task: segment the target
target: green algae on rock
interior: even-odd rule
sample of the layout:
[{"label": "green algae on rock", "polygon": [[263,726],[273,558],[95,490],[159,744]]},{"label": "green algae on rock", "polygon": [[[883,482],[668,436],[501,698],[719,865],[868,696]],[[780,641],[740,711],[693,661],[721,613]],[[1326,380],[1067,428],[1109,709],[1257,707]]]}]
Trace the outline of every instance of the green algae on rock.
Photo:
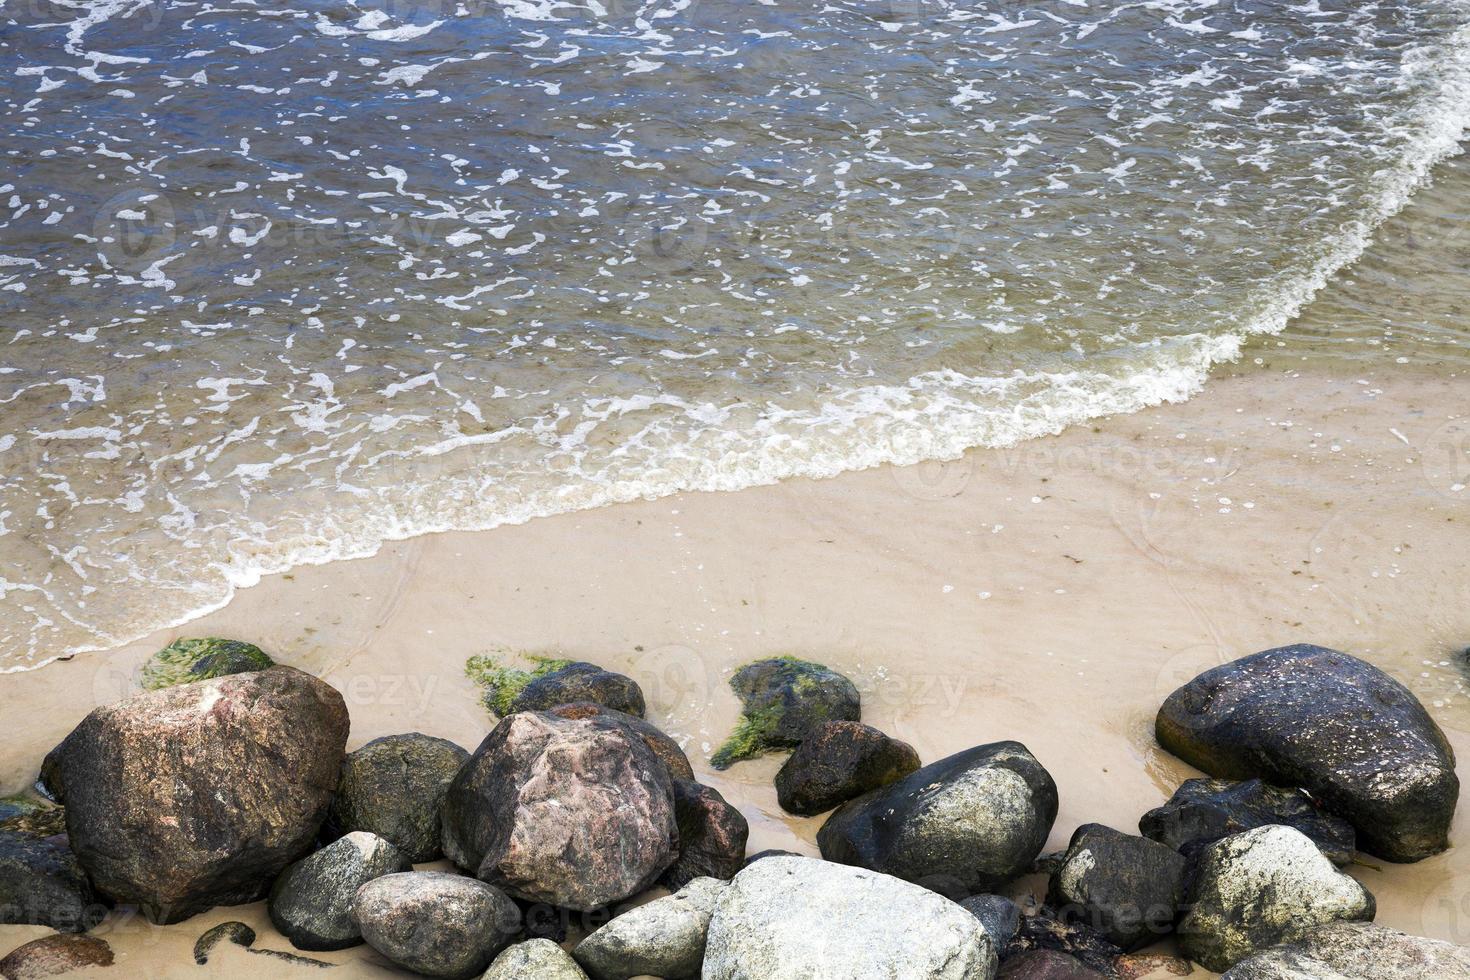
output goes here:
[{"label": "green algae on rock", "polygon": [[145,690],[157,690],[177,685],[234,674],[263,670],[275,665],[274,661],[257,646],[243,641],[214,637],[178,639],[158,652],[143,666],[142,685]]},{"label": "green algae on rock", "polygon": [[811,732],[829,720],[860,721],[861,698],[854,684],[847,678],[823,665],[789,656],[782,656],[755,661],[742,667],[730,680],[730,685],[743,702],[743,718],[710,760],[715,769],[725,769],[739,761],[756,757],[770,751],[797,746]]},{"label": "green algae on rock", "polygon": [[499,717],[512,713],[511,706],[523,690],[535,680],[573,665],[575,661],[531,654],[525,658],[533,664],[529,669],[521,669],[505,665],[497,658],[486,655],[475,655],[467,660],[465,670],[467,676],[483,689],[482,702],[488,709]]},{"label": "green algae on rock", "polygon": [[65,832],[65,810],[50,801],[22,794],[0,798],[0,831],[46,837]]}]

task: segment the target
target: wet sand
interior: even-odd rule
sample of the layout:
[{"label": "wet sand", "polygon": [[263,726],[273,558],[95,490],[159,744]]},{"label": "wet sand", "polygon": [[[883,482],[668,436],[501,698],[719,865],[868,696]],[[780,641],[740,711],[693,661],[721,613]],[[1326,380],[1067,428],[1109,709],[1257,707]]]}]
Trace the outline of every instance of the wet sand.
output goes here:
[{"label": "wet sand", "polygon": [[[349,749],[380,735],[417,729],[473,748],[492,725],[462,667],[473,653],[548,653],[591,660],[640,680],[652,719],[682,739],[699,775],[739,806],[751,823],[750,851],[776,846],[812,853],[819,821],[787,817],[777,806],[771,780],[781,756],[711,772],[707,758],[734,723],[738,705],[725,680],[743,661],[792,652],[847,672],[864,691],[864,720],[914,744],[926,763],[977,743],[1021,739],[1057,778],[1062,804],[1049,847],[1062,847],[1076,825],[1097,820],[1126,831],[1193,772],[1153,744],[1152,717],[1163,697],[1204,668],[1271,646],[1308,640],[1374,661],[1416,692],[1448,734],[1462,762],[1470,758],[1470,686],[1460,654],[1470,643],[1470,575],[1464,564],[1470,514],[1470,417],[1462,374],[1391,365],[1293,367],[1284,361],[1222,374],[1192,401],[1107,420],[1009,450],[979,450],[951,463],[881,469],[722,494],[691,494],[554,517],[486,532],[428,536],[388,546],[375,558],[302,569],[265,580],[210,616],[104,655],[89,655],[0,679],[0,716],[11,721],[0,760],[0,790],[28,785],[43,755],[92,707],[136,690],[136,669],[149,654],[177,636],[226,635],[257,642],[281,661],[324,676],[344,693],[354,720]],[[1412,933],[1470,943],[1470,822],[1460,810],[1450,852],[1409,867],[1374,862],[1351,869],[1378,897],[1380,923]],[[205,969],[190,959],[193,940],[210,925],[238,917],[256,926],[261,947],[290,949],[257,906],[218,910],[164,930],[122,920],[101,927],[127,976],[283,975],[281,962],[226,949]],[[315,956],[351,967],[332,976],[379,976],[387,964],[365,947]],[[0,925],[0,953],[50,930]]]}]

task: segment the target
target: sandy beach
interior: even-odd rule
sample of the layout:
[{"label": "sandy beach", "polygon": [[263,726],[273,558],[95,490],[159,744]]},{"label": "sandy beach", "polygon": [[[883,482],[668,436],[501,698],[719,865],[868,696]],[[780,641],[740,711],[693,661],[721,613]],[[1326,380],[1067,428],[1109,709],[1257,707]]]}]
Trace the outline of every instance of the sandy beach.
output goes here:
[{"label": "sandy beach", "polygon": [[[176,636],[223,635],[255,641],[280,661],[320,675],[344,693],[353,720],[349,750],[379,735],[418,730],[473,748],[493,725],[462,667],[470,655],[551,653],[594,661],[637,678],[649,699],[649,717],[682,741],[699,776],[741,809],[751,824],[750,852],[775,846],[812,854],[819,821],[783,815],[771,783],[780,755],[713,772],[707,758],[737,719],[738,703],[725,681],[740,663],[785,652],[821,661],[851,676],[863,691],[863,720],[915,745],[924,761],[1000,738],[1022,740],[1056,777],[1062,804],[1048,849],[1062,847],[1076,825],[1096,820],[1126,831],[1194,772],[1155,746],[1151,722],[1163,697],[1207,667],[1272,646],[1306,640],[1354,653],[1382,667],[1420,696],[1464,760],[1470,759],[1470,697],[1464,650],[1470,643],[1470,580],[1464,573],[1466,506],[1464,379],[1451,371],[1325,363],[1297,369],[1285,358],[1223,372],[1193,401],[1109,419],[1008,450],[976,450],[953,462],[855,472],[827,481],[798,480],[726,494],[691,494],[554,517],[485,532],[435,535],[392,544],[375,557],[274,575],[205,618],[113,651],[7,676],[0,688],[0,716],[15,720],[0,760],[5,792],[28,786],[42,756],[92,708],[135,691],[142,660]],[[1470,824],[1461,809],[1449,852],[1411,866],[1360,864],[1350,869],[1378,897],[1379,923],[1420,935],[1470,942]],[[118,916],[99,929],[133,976],[282,975],[287,965],[231,948],[202,969],[188,957],[194,938],[215,922],[243,918],[262,933],[257,947],[288,949],[258,906],[217,910],[165,929]],[[367,946],[319,957],[349,967],[334,976],[372,976],[390,968]],[[0,926],[5,949],[49,932],[41,927]]]}]

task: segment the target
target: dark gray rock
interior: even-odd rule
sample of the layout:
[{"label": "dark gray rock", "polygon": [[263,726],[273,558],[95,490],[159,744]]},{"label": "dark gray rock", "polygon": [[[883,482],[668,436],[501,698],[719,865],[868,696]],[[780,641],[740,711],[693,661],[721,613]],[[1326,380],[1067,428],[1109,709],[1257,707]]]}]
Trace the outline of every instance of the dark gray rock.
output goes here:
[{"label": "dark gray rock", "polygon": [[694,773],[686,754],[674,739],[646,720],[591,702],[577,702],[550,708],[550,713],[568,719],[602,718],[606,720],[619,722],[639,736],[667,767],[672,778],[676,780],[694,780]]},{"label": "dark gray rock", "polygon": [[154,922],[175,923],[213,906],[238,904],[262,898],[277,874],[312,846],[338,780],[348,728],[347,710],[339,693],[318,679],[291,668],[278,666],[256,673],[243,673],[147,692],[95,710],[65,739],[61,751],[69,841],[78,860],[98,890],[122,903],[137,904]]},{"label": "dark gray rock", "polygon": [[211,928],[201,935],[195,944],[193,953],[196,964],[205,965],[214,948],[222,942],[228,942],[247,949],[253,945],[257,937],[255,931],[245,923],[237,921],[228,921]]},{"label": "dark gray rock", "polygon": [[1337,923],[1312,930],[1295,942],[1282,945],[1242,960],[1224,974],[1221,980],[1470,980],[1470,948],[1441,941],[1412,936],[1375,925],[1358,923]]},{"label": "dark gray rock", "polygon": [[658,899],[621,914],[583,940],[573,952],[574,958],[594,980],[623,980],[646,975],[675,980],[698,977],[703,963],[710,920],[717,902],[729,883],[710,878],[697,878],[673,895]]},{"label": "dark gray rock", "polygon": [[443,801],[452,780],[471,754],[453,742],[417,733],[410,733],[377,738],[347,755],[323,833],[332,839],[354,831],[365,831],[386,839],[413,863],[432,861],[441,856],[440,818]]},{"label": "dark gray rock", "polygon": [[788,812],[803,816],[814,816],[832,809],[865,793],[895,782],[920,768],[920,757],[912,747],[873,728],[855,721],[829,721],[820,726],[804,739],[777,773],[775,780],[779,804]]},{"label": "dark gray rock", "polygon": [[1291,826],[1308,836],[1331,861],[1340,866],[1352,861],[1357,839],[1351,824],[1320,809],[1308,795],[1300,790],[1276,788],[1257,778],[1241,782],[1204,778],[1184,781],[1166,804],[1146,813],[1138,822],[1143,835],[1191,857],[1209,843],[1261,826],[1274,825]]},{"label": "dark gray rock", "polygon": [[724,769],[738,761],[755,757],[776,749],[796,747],[819,726],[831,720],[860,721],[861,696],[850,680],[825,666],[791,657],[779,657],[757,661],[743,667],[731,678],[730,685],[743,703],[742,718],[736,729],[710,760],[715,769]]},{"label": "dark gray rock", "polygon": [[352,904],[361,885],[382,875],[411,870],[411,864],[397,848],[383,838],[367,832],[354,831],[288,867],[277,879],[271,891],[268,911],[273,924],[298,949],[320,951],[341,949],[360,944],[362,937],[351,915]]},{"label": "dark gray rock", "polygon": [[112,966],[115,957],[108,943],[100,938],[70,934],[43,937],[27,943],[13,950],[0,960],[0,976],[8,980],[32,980],[71,973],[80,970]]},{"label": "dark gray rock", "polygon": [[64,932],[84,932],[98,924],[106,913],[75,857],[60,838],[42,838],[20,833],[0,832],[0,923],[42,925]]},{"label": "dark gray rock", "polygon": [[743,867],[749,828],[747,819],[714,788],[690,781],[676,780],[674,784],[675,810],[679,843],[679,856],[658,880],[665,887],[675,892],[697,878],[732,879]]},{"label": "dark gray rock", "polygon": [[621,901],[646,889],[674,862],[679,849],[673,784],[665,767],[642,740],[621,724],[600,718],[568,719],[544,712],[524,712],[503,718],[450,785],[443,810],[443,850],[455,863],[520,899],[584,912]]},{"label": "dark gray rock", "polygon": [[570,955],[550,939],[538,938],[511,946],[497,956],[481,980],[588,980],[587,976]]},{"label": "dark gray rock", "polygon": [[1114,964],[1123,952],[1099,932],[1084,922],[1063,916],[1056,910],[1044,907],[1036,914],[1022,916],[1016,934],[1001,955],[1006,962],[1037,951],[1061,953],[1108,977],[1115,977]]},{"label": "dark gray rock", "polygon": [[1063,953],[1049,950],[1039,950],[1025,953],[1010,959],[1003,964],[999,974],[999,980],[1108,980],[1106,975],[1090,968],[1075,958]]},{"label": "dark gray rock", "polygon": [[1171,848],[1147,838],[1127,835],[1097,823],[1080,826],[1072,837],[1062,865],[1050,879],[1048,903],[1067,916],[1078,916],[1126,952],[1156,941],[1173,931],[1175,919],[1183,910],[1186,860]]},{"label": "dark gray rock", "polygon": [[521,913],[515,904],[498,889],[473,878],[442,872],[406,872],[377,877],[360,887],[351,913],[367,943],[395,964],[423,975],[467,980],[484,972],[496,955],[521,931]]},{"label": "dark gray rock", "polygon": [[998,951],[1004,950],[1019,930],[1021,916],[1020,908],[1012,901],[1004,896],[992,894],[978,894],[962,900],[959,904],[979,920]]},{"label": "dark gray rock", "polygon": [[1208,774],[1225,779],[1263,778],[1276,785],[1303,787],[1328,810],[1350,821],[1357,830],[1359,847],[1390,861],[1415,861],[1445,850],[1459,789],[1453,752],[1446,738],[1413,693],[1374,666],[1343,653],[1310,645],[1298,645],[1265,651],[1207,671],[1169,696],[1155,721],[1158,740],[1166,749]]},{"label": "dark gray rock", "polygon": [[817,835],[821,852],[828,860],[868,868],[911,881],[956,898],[978,891],[992,890],[1027,870],[1045,843],[1058,809],[1057,789],[1050,775],[1022,744],[1008,741],[975,747],[926,766],[902,780],[846,803],[829,818]]},{"label": "dark gray rock", "polygon": [[528,711],[544,711],[563,705],[581,702],[592,702],[641,719],[646,711],[645,698],[638,684],[630,678],[604,669],[591,663],[577,662],[534,678],[511,702],[509,713]]},{"label": "dark gray rock", "polygon": [[1240,960],[1275,945],[1300,939],[1315,927],[1341,921],[1371,921],[1376,911],[1374,898],[1359,882],[1338,871],[1307,836],[1289,827],[1267,826],[1229,837],[1209,846],[1202,854],[1188,899],[1190,912],[1179,923],[1179,947],[1187,957],[1217,972],[1224,972]]}]

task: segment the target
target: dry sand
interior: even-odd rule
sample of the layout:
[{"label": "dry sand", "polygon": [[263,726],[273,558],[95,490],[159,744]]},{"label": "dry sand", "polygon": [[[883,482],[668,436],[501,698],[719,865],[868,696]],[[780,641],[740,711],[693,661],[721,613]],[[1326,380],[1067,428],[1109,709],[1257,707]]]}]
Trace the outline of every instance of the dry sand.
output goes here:
[{"label": "dry sand", "polygon": [[[637,677],[646,689],[650,717],[684,740],[697,770],[751,821],[751,851],[778,846],[813,853],[818,822],[783,815],[771,784],[779,756],[712,773],[706,759],[736,719],[737,701],[724,682],[740,662],[792,652],[842,669],[864,689],[864,720],[912,743],[926,762],[985,741],[1021,739],[1055,775],[1062,801],[1050,846],[1062,847],[1077,824],[1096,820],[1126,830],[1193,772],[1153,744],[1151,721],[1163,697],[1207,666],[1295,640],[1323,643],[1370,659],[1413,688],[1447,732],[1462,760],[1470,760],[1470,697],[1458,653],[1470,644],[1470,489],[1465,379],[1411,368],[1282,369],[1279,365],[1220,376],[1197,398],[1004,450],[976,451],[953,463],[882,469],[723,494],[694,494],[551,518],[481,533],[430,536],[388,546],[377,557],[276,575],[204,619],[126,647],[0,678],[0,716],[8,720],[0,787],[11,792],[29,783],[43,755],[92,707],[136,689],[135,670],[147,655],[179,635],[228,635],[257,642],[282,661],[325,676],[345,693],[354,720],[350,748],[383,734],[417,729],[473,748],[492,725],[461,669],[470,654],[515,651],[582,657]],[[1352,870],[1379,898],[1379,922],[1413,933],[1470,943],[1470,821],[1461,810],[1452,851],[1412,866],[1362,865]],[[193,940],[210,924],[241,917],[261,931],[259,946],[288,949],[257,906],[217,911],[163,930],[124,920],[102,927],[126,976],[206,976],[188,956]],[[218,954],[219,975],[282,975],[280,962],[231,950]],[[321,957],[351,967],[332,976],[378,975],[385,962],[363,947]],[[0,926],[0,952],[49,930]]]}]

